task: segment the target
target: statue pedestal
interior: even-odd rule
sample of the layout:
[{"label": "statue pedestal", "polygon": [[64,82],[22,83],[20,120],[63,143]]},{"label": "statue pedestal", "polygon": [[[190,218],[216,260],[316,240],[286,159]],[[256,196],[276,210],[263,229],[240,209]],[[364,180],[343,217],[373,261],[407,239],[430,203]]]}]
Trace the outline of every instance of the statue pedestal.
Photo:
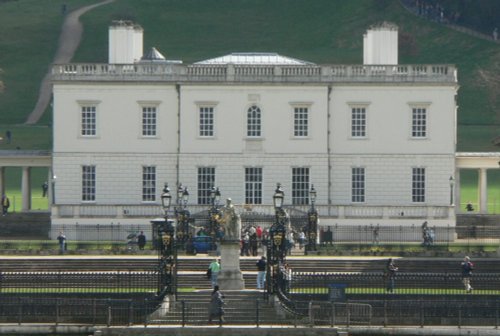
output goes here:
[{"label": "statue pedestal", "polygon": [[241,290],[245,288],[245,285],[242,273],[240,269],[240,262],[239,258],[240,250],[240,246],[239,241],[223,241],[220,246],[221,256],[221,270],[218,276],[218,285],[222,291],[227,290]]}]

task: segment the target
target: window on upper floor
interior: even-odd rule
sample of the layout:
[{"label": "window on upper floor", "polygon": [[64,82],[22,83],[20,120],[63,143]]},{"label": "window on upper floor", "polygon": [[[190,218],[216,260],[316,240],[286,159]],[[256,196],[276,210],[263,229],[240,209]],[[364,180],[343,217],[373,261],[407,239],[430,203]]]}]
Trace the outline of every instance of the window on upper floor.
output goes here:
[{"label": "window on upper floor", "polygon": [[142,202],[154,202],[156,199],[156,166],[142,166]]},{"label": "window on upper floor", "polygon": [[91,202],[95,201],[96,197],[96,167],[93,165],[86,165],[82,167],[82,201],[87,202]]},{"label": "window on upper floor", "polygon": [[197,182],[198,192],[197,196],[198,200],[198,204],[203,205],[211,205],[210,191],[215,187],[215,167],[198,167]]},{"label": "window on upper floor", "polygon": [[412,123],[411,134],[412,138],[423,138],[427,137],[427,109],[424,107],[412,107]]},{"label": "window on upper floor", "polygon": [[245,170],[245,204],[262,204],[262,179],[263,181],[262,172],[262,168],[258,167],[246,167]]},{"label": "window on upper floor", "polygon": [[365,202],[365,168],[361,167],[353,167],[351,174],[351,201],[357,203],[361,202]]},{"label": "window on upper floor", "polygon": [[304,205],[309,204],[309,182],[310,178],[309,175],[310,171],[308,167],[297,167],[292,169],[292,205]]},{"label": "window on upper floor", "polygon": [[309,137],[309,106],[293,106],[293,118],[294,122],[293,127],[293,137]]},{"label": "window on upper floor", "polygon": [[351,137],[356,138],[365,138],[367,134],[366,126],[367,122],[366,117],[366,107],[362,106],[351,106]]},{"label": "window on upper floor", "polygon": [[96,117],[97,111],[96,105],[81,105],[81,136],[96,136],[97,132],[97,121]]},{"label": "window on upper floor", "polygon": [[252,105],[247,111],[247,136],[250,137],[260,137],[261,135],[261,110],[258,106],[254,105]]},{"label": "window on upper floor", "polygon": [[412,168],[412,202],[416,202],[418,203],[425,202],[425,168],[422,168],[418,167],[416,168]]},{"label": "window on upper floor", "polygon": [[157,134],[157,107],[155,106],[142,106],[142,135],[146,137],[155,137]]},{"label": "window on upper floor", "polygon": [[199,106],[199,137],[213,137],[215,134],[215,120],[214,122],[215,106]]}]

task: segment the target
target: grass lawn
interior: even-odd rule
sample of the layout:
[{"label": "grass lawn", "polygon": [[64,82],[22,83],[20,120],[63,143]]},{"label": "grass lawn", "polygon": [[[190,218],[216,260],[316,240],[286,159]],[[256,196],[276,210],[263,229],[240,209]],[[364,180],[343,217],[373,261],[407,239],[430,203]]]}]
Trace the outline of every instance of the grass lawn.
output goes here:
[{"label": "grass lawn", "polygon": [[[22,171],[21,168],[13,167],[7,167],[5,170],[6,194],[9,198],[11,202],[11,207],[9,208],[9,212],[16,212],[21,211],[22,207],[21,180],[21,175]],[[31,193],[32,191],[31,200],[31,208],[34,210],[48,210],[50,199],[47,197],[42,197],[42,184],[48,180],[48,168],[43,168],[33,167],[31,170]]]},{"label": "grass lawn", "polygon": [[[155,47],[170,59],[179,59],[187,63],[220,56],[232,52],[273,52],[321,64],[360,64],[362,60],[362,37],[368,27],[383,21],[392,21],[400,27],[399,60],[401,64],[455,64],[458,69],[459,89],[458,100],[458,151],[490,151],[499,150],[491,145],[492,138],[498,135],[500,102],[495,84],[497,79],[499,48],[498,44],[463,34],[447,27],[415,16],[406,11],[397,0],[317,0],[313,1],[267,0],[140,0],[120,0],[97,8],[85,14],[81,19],[85,27],[82,42],[72,62],[106,62],[108,53],[108,27],[112,20],[122,19],[135,21],[144,27],[144,50]],[[31,0],[0,1],[0,21],[2,25],[2,36],[0,40],[0,79],[5,83],[5,90],[0,96],[0,136],[8,129],[13,129],[16,141],[14,148],[51,148],[50,131],[34,128],[32,133],[28,131],[26,140],[21,140],[22,124],[35,105],[40,83],[54,56],[63,18],[61,6],[66,3],[68,12],[87,4],[94,4],[97,0],[53,0],[49,1]],[[50,106],[39,124],[49,128],[51,122]],[[5,149],[5,144],[0,143],[0,149]]]},{"label": "grass lawn", "polygon": [[[456,295],[469,294],[463,289],[439,288],[396,288],[393,294],[408,295]],[[388,294],[386,288],[380,287],[365,288],[359,287],[345,287],[345,294]],[[329,288],[292,288],[290,293],[297,294],[329,294]],[[474,295],[500,295],[500,290],[478,290],[474,289],[472,293]]]}]

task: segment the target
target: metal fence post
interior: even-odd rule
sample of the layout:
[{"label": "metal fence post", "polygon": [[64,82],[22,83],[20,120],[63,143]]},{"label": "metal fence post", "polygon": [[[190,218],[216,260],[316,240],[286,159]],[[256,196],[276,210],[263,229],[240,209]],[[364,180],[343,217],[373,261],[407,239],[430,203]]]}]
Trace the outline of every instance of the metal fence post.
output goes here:
[{"label": "metal fence post", "polygon": [[331,301],[331,325],[332,329],[334,327],[336,322],[335,317],[335,306],[334,301]]},{"label": "metal fence post", "polygon": [[348,302],[346,303],[347,313],[347,328],[351,327],[350,326],[350,314],[351,316],[350,307],[350,303]]},{"label": "metal fence post", "polygon": [[462,325],[462,307],[463,306],[459,305],[459,311],[458,328],[460,329]]},{"label": "metal fence post", "polygon": [[59,322],[59,318],[60,304],[58,297],[56,300],[56,316],[55,325],[57,326]]},{"label": "metal fence post", "polygon": [[497,300],[495,307],[495,329],[498,329],[499,323],[499,307],[498,302]]},{"label": "metal fence post", "polygon": [[261,326],[259,324],[260,319],[259,312],[260,314],[259,307],[259,301],[260,300],[256,299],[256,327],[257,327]]},{"label": "metal fence post", "polygon": [[388,300],[384,299],[384,318],[383,325],[385,328],[388,324],[387,315],[387,301]]},{"label": "metal fence post", "polygon": [[419,307],[420,313],[420,327],[423,328],[425,323],[425,318],[424,314],[425,314],[423,305],[423,301],[421,299],[420,301]]},{"label": "metal fence post", "polygon": [[22,300],[19,296],[18,301],[18,324],[21,325],[22,321],[22,315],[23,311],[22,306]]},{"label": "metal fence post", "polygon": [[182,327],[185,327],[186,322],[185,319],[186,315],[185,317],[186,308],[185,305],[185,301],[183,300],[182,299],[181,304],[182,312],[181,310],[182,323]]},{"label": "metal fence post", "polygon": [[128,321],[128,325],[131,326],[133,322],[133,302],[130,298],[128,308],[129,308]]},{"label": "metal fence post", "polygon": [[109,327],[111,325],[112,319],[112,312],[110,299],[108,299],[107,304],[107,326]]},{"label": "metal fence post", "polygon": [[97,309],[97,305],[95,297],[93,300],[93,310],[92,323],[95,327],[96,323]]},{"label": "metal fence post", "polygon": [[[147,311],[148,304],[148,300],[146,297],[144,300],[143,310],[146,311]],[[148,324],[148,316],[150,315],[146,314],[145,313],[144,323],[144,327],[146,328]]]}]

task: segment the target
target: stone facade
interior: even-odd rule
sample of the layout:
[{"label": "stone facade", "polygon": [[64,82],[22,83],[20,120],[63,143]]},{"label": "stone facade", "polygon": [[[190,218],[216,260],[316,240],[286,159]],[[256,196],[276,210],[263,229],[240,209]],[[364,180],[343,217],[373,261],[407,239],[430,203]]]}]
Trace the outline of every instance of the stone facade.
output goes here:
[{"label": "stone facade", "polygon": [[[141,62],[128,65],[96,64],[55,65],[53,69],[54,95],[54,135],[53,170],[57,177],[52,219],[53,224],[87,223],[91,224],[116,222],[118,217],[121,223],[144,224],[160,213],[160,196],[164,181],[174,190],[179,183],[188,186],[191,195],[189,206],[200,209],[209,207],[199,203],[200,168],[209,167],[215,170],[213,186],[220,187],[223,198],[230,197],[237,207],[244,207],[249,190],[245,178],[245,168],[261,168],[260,199],[254,207],[272,214],[272,197],[277,181],[282,184],[286,194],[285,204],[307,211],[309,200],[306,192],[313,183],[318,193],[316,204],[323,225],[347,225],[372,222],[375,217],[385,224],[414,224],[427,219],[434,225],[454,225],[455,219],[450,200],[450,176],[454,176],[457,78],[455,67],[447,65],[343,65],[323,66],[292,59],[286,65],[283,58],[275,57],[272,63],[261,63],[264,55],[248,54],[244,61],[255,60],[256,64],[233,64],[229,55],[221,65],[216,59],[191,65],[163,62]],[[95,199],[82,200],[83,166],[94,166]],[[145,201],[143,167],[155,167],[153,198]],[[424,170],[423,198],[416,202],[413,188],[414,168]],[[84,117],[84,111],[90,111],[92,132],[87,135],[82,128]],[[361,173],[362,185],[354,183],[354,172]],[[293,176],[296,168],[307,176]],[[408,219],[398,213],[414,214]],[[355,188],[362,197],[355,199]],[[145,128],[155,132],[144,135]],[[145,114],[154,120],[144,121]],[[258,117],[249,113],[258,110]]]}]

